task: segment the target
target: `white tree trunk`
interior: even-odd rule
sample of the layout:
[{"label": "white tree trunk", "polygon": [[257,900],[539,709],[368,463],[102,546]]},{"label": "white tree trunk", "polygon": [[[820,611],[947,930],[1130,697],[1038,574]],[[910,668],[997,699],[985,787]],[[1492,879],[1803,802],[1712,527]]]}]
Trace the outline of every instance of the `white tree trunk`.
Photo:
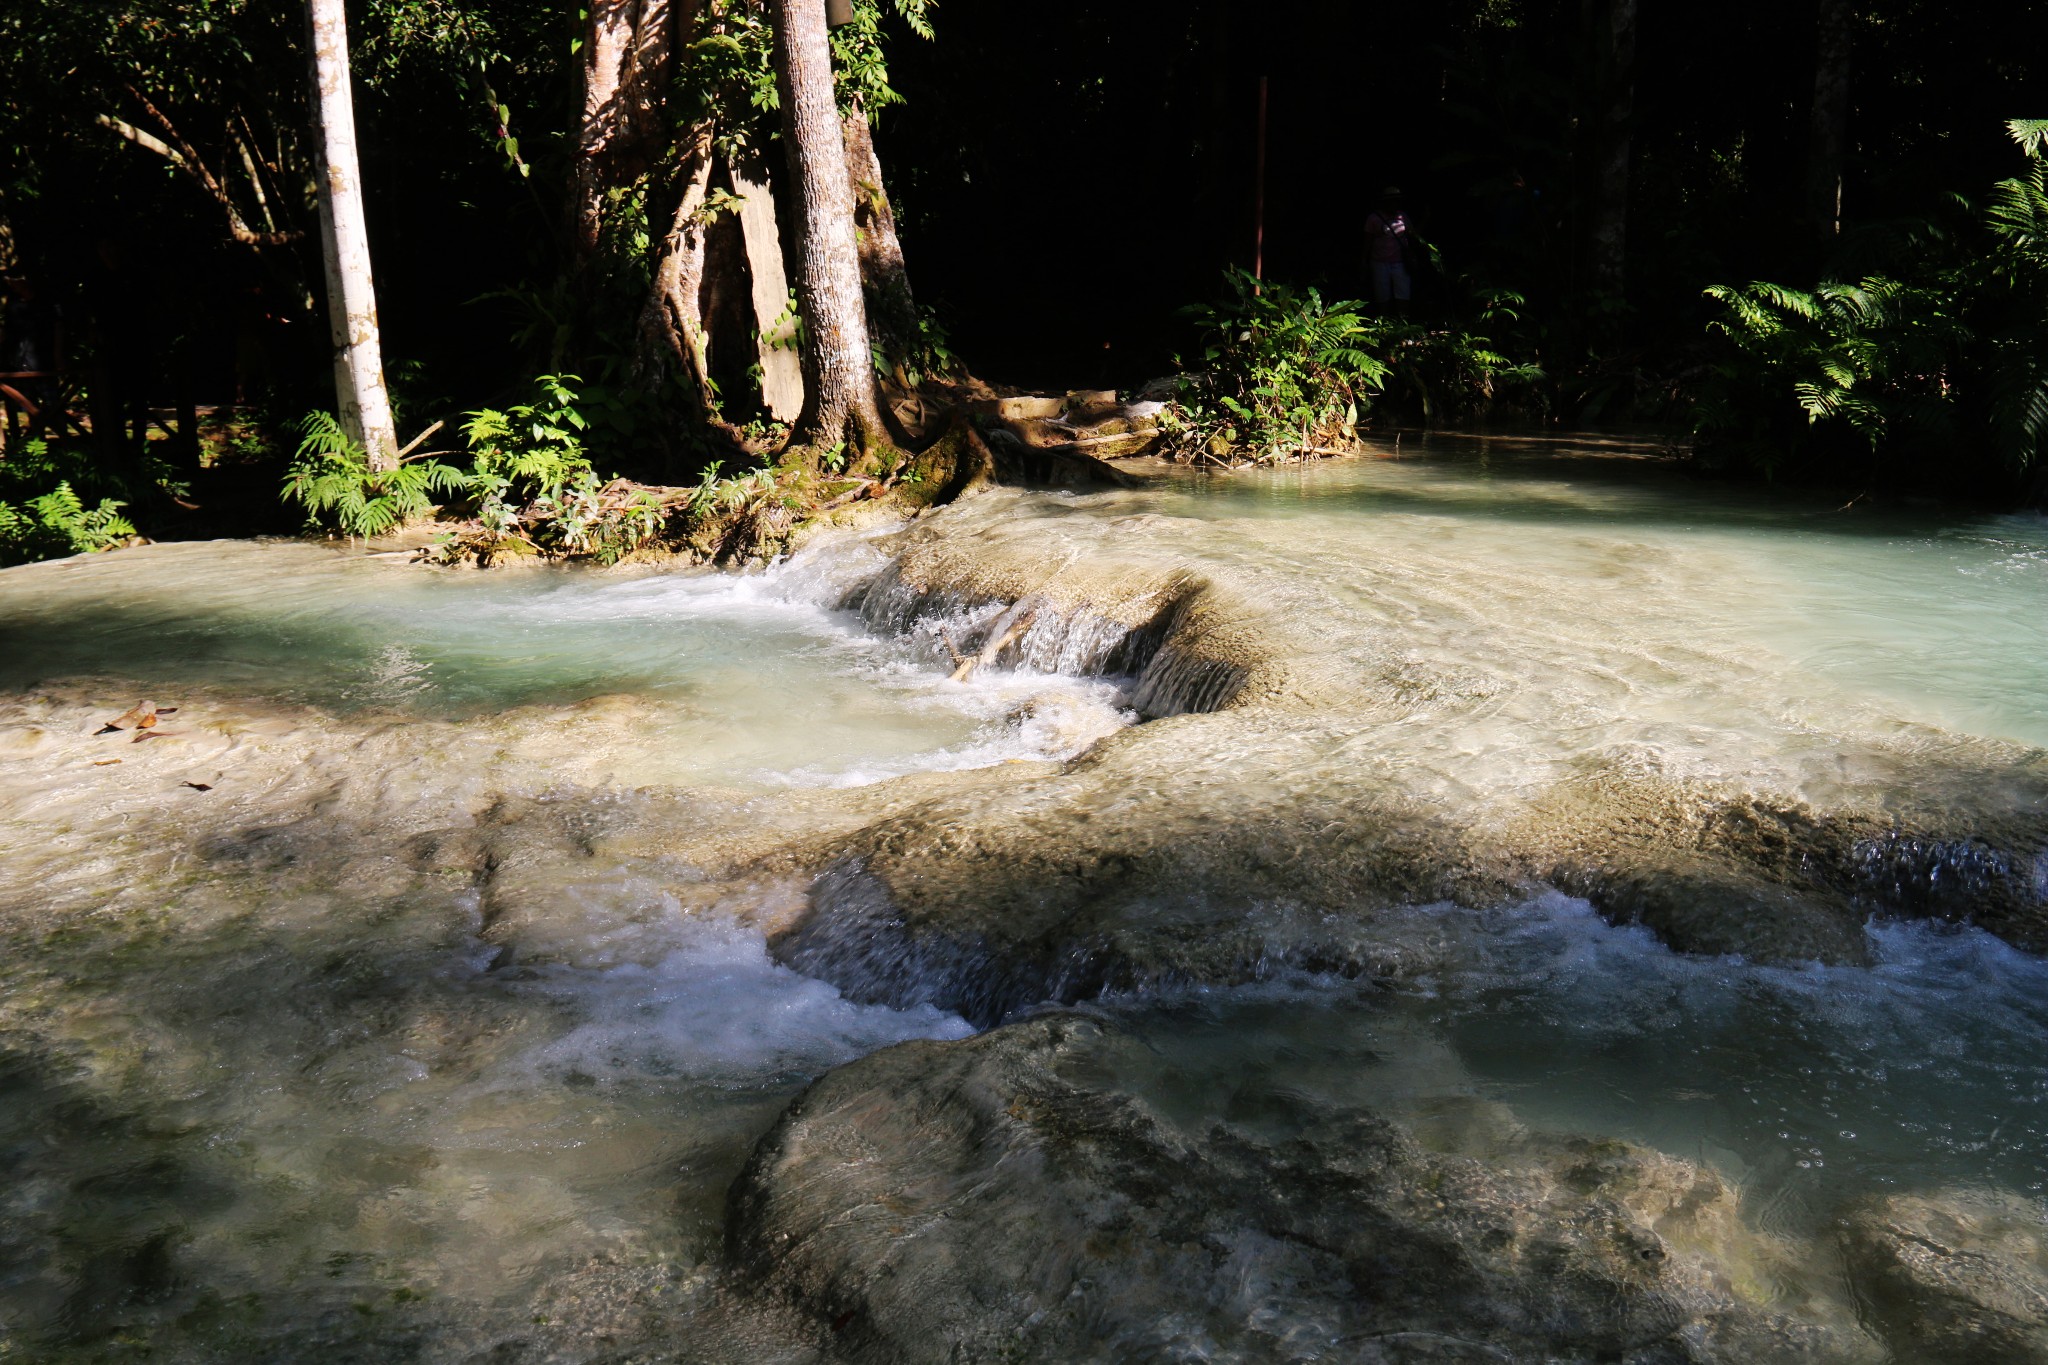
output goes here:
[{"label": "white tree trunk", "polygon": [[800,273],[798,294],[805,330],[804,358],[805,407],[792,438],[796,444],[828,447],[843,441],[851,454],[864,454],[889,443],[881,413],[862,290],[853,201],[841,123],[836,104],[824,0],[771,0],[784,141],[799,211]]},{"label": "white tree trunk", "polygon": [[794,423],[801,414],[805,393],[801,356],[792,344],[795,332],[793,320],[787,318],[789,292],[776,207],[765,168],[743,159],[730,166],[734,191],[742,200],[738,213],[748,259],[755,322],[759,338],[757,353],[762,372],[763,405],[778,422]]},{"label": "white tree trunk", "polygon": [[320,143],[318,207],[329,295],[328,305],[340,423],[344,431],[366,450],[372,469],[386,470],[398,466],[398,444],[383,374],[375,294],[364,215],[351,95],[345,12],[342,0],[308,0],[313,34],[314,115]]}]

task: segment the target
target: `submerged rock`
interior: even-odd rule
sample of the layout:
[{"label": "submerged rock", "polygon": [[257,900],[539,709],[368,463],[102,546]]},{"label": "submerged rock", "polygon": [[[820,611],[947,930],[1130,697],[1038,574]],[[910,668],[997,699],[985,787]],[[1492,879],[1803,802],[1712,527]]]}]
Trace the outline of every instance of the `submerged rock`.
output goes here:
[{"label": "submerged rock", "polygon": [[1847,1218],[1843,1245],[1851,1274],[1902,1365],[1938,1362],[1977,1365],[2041,1365],[2048,1360],[2048,1224],[2040,1207],[2012,1195],[1983,1190],[1961,1190],[1932,1195],[1900,1195],[1869,1203]]},{"label": "submerged rock", "polygon": [[727,1245],[747,1293],[807,1315],[831,1358],[894,1362],[1163,1359],[1412,1361],[1839,1362],[1873,1358],[1873,1343],[1843,1322],[1796,1322],[1768,1311],[1745,1290],[1783,1250],[1739,1224],[1734,1190],[1709,1170],[1622,1142],[1536,1137],[1480,1115],[1482,1163],[1372,1113],[1272,1100],[1260,1113],[1225,1122],[1176,1122],[1133,1076],[1139,1044],[1092,1018],[1053,1014],[957,1044],[909,1044],[873,1055],[814,1083],[762,1143],[732,1193]]},{"label": "submerged rock", "polygon": [[[1040,519],[1005,519],[986,507],[957,509],[890,542],[891,564],[850,599],[874,630],[905,635],[1032,604],[1032,624],[998,662],[1055,671],[1128,675],[1133,707],[1153,723],[1111,737],[1069,767],[915,803],[843,841],[824,864],[811,912],[778,947],[785,960],[865,999],[946,1005],[991,1023],[1022,1005],[1077,1002],[1105,988],[1175,980],[1237,982],[1301,964],[1354,977],[1414,959],[1408,944],[1376,950],[1389,908],[1441,901],[1493,908],[1556,889],[1587,899],[1613,922],[1645,925],[1677,950],[1781,962],[1862,963],[1871,917],[1936,918],[1979,925],[2028,950],[2048,950],[2048,755],[2007,744],[1896,726],[1854,729],[1818,744],[1807,730],[1786,730],[1765,753],[1751,731],[1687,723],[1662,735],[1625,688],[1597,704],[1571,669],[1536,681],[1517,676],[1514,628],[1488,618],[1501,658],[1480,649],[1461,662],[1420,657],[1375,621],[1371,585],[1351,599],[1199,557],[1201,523],[1151,512],[1117,518],[1118,494]],[[1558,727],[1605,737],[1584,746],[1551,738]],[[1742,702],[1721,725],[1762,725]]]}]

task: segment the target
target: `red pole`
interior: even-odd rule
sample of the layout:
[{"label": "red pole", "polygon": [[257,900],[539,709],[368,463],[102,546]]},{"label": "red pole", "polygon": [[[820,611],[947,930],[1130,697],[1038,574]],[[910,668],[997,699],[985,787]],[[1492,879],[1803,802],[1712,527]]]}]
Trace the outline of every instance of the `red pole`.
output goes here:
[{"label": "red pole", "polygon": [[1265,195],[1267,166],[1269,77],[1261,76],[1259,84],[1255,213],[1255,244],[1254,265],[1255,293],[1260,293],[1263,277],[1263,253],[1265,229]]}]

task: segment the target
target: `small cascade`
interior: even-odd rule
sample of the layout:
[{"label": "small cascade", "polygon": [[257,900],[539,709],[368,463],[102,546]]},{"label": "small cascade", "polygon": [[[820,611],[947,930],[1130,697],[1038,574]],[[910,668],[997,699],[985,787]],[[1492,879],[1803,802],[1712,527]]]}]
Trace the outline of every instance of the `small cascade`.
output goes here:
[{"label": "small cascade", "polygon": [[1205,581],[1183,573],[1169,574],[1148,589],[1107,606],[1045,590],[1012,597],[971,585],[918,582],[900,556],[845,592],[835,605],[858,614],[865,628],[876,634],[917,640],[934,665],[987,646],[1003,626],[1028,614],[1030,624],[989,661],[996,666],[1071,677],[1129,679],[1133,707],[1147,719],[1221,710],[1230,704],[1245,680],[1246,667],[1187,647],[1188,606],[1209,589]]},{"label": "small cascade", "polygon": [[2048,849],[2029,856],[1994,847],[1981,839],[1939,839],[1894,832],[1882,837],[1859,841],[1851,851],[1849,871],[1856,894],[1889,916],[1970,920],[1990,907],[2032,910],[2048,907]]}]

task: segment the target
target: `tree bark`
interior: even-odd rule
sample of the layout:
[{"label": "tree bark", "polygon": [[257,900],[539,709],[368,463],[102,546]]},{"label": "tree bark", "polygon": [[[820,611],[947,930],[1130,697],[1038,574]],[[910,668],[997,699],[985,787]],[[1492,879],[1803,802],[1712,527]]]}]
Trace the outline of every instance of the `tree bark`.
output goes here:
[{"label": "tree bark", "polygon": [[827,448],[844,441],[850,453],[865,454],[889,442],[881,414],[861,284],[860,266],[844,137],[836,103],[823,0],[769,0],[775,30],[774,53],[786,152],[799,212],[799,303],[804,322],[803,354],[806,402],[792,437],[793,444]]},{"label": "tree bark", "polygon": [[894,364],[909,358],[919,338],[918,319],[892,207],[885,189],[882,171],[865,112],[857,107],[843,119],[848,176],[852,186],[862,280],[873,337]]},{"label": "tree bark", "polygon": [[582,95],[570,189],[570,240],[578,263],[596,254],[602,237],[606,196],[611,189],[631,183],[651,168],[664,140],[665,87],[674,57],[678,27],[693,23],[700,0],[588,0],[583,40]]},{"label": "tree bark", "polygon": [[380,335],[357,156],[343,0],[308,0],[313,32],[314,116],[321,156],[318,205],[328,289],[328,306],[340,424],[344,432],[363,447],[373,471],[397,468],[398,445],[382,367]]},{"label": "tree bark", "polygon": [[1619,297],[1625,293],[1626,242],[1630,178],[1637,10],[1636,0],[1608,0],[1605,42],[1609,76],[1605,103],[1600,122],[1592,245],[1593,281],[1598,290]]},{"label": "tree bark", "polygon": [[730,167],[734,192],[742,200],[738,214],[745,245],[757,342],[756,351],[762,374],[761,393],[764,408],[778,421],[792,424],[801,416],[805,395],[802,360],[794,345],[796,329],[788,314],[789,290],[776,207],[765,168],[746,158]]},{"label": "tree bark", "polygon": [[694,393],[703,417],[710,420],[718,409],[709,369],[708,340],[703,317],[703,296],[709,229],[702,213],[709,194],[712,165],[711,130],[707,124],[699,126],[684,146],[679,195],[666,232],[657,244],[654,277],[640,320],[640,345],[635,375],[646,387],[659,390],[665,380],[677,380]]},{"label": "tree bark", "polygon": [[1840,234],[1844,171],[1846,160],[1854,12],[1848,0],[1820,0],[1817,39],[1816,78],[1811,112],[1807,190],[1808,223],[1816,243],[1824,249],[1831,246]]}]

